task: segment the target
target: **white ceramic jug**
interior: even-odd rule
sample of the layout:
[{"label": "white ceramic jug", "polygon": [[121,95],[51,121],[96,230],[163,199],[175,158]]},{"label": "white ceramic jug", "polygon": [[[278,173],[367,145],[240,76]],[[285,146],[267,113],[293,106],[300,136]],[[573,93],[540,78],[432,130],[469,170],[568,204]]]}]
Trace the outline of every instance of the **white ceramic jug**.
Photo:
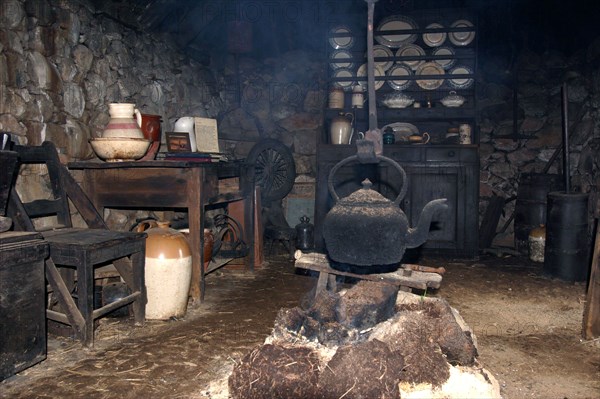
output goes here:
[{"label": "white ceramic jug", "polygon": [[137,110],[135,108],[135,104],[129,103],[111,103],[109,106],[109,112],[111,119],[103,132],[102,137],[107,138],[139,138],[144,139],[144,135],[140,128],[134,115]]},{"label": "white ceramic jug", "polygon": [[350,144],[352,136],[353,129],[352,124],[354,119],[353,114],[340,112],[338,116],[332,118],[330,126],[330,139],[332,144]]},{"label": "white ceramic jug", "polygon": [[184,132],[189,133],[190,140],[190,144],[192,152],[196,152],[197,150],[195,131],[195,121],[194,117],[181,117],[175,122],[174,129],[175,132]]}]

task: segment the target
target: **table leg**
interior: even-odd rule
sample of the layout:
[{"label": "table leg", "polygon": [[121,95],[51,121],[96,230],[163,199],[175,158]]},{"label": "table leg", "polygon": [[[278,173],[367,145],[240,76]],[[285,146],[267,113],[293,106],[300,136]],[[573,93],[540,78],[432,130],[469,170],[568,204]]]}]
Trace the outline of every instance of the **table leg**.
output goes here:
[{"label": "table leg", "polygon": [[192,273],[190,289],[190,293],[193,303],[203,300],[204,292],[203,282],[204,278],[203,263],[203,239],[204,219],[203,210],[204,202],[202,196],[201,187],[203,175],[200,168],[194,168],[191,181],[188,182],[189,186],[187,203],[188,203],[189,234],[192,257]]},{"label": "table leg", "polygon": [[319,275],[316,288],[315,297],[316,298],[319,294],[327,289],[327,285],[329,278],[329,273],[324,272],[320,272]]}]

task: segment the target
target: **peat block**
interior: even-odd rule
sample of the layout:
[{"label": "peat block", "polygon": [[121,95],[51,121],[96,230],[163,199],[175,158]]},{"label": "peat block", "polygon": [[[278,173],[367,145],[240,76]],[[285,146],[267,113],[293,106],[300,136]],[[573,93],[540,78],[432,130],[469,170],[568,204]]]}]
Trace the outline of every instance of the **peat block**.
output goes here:
[{"label": "peat block", "polygon": [[306,312],[311,317],[320,322],[325,323],[337,321],[336,310],[340,297],[338,294],[328,290],[323,290],[316,297],[313,303]]},{"label": "peat block", "polygon": [[457,322],[453,314],[450,305],[444,300],[440,299],[436,299],[413,304],[403,304],[398,307],[398,312],[410,312],[411,314],[418,312],[430,320],[424,321],[430,327],[426,332],[430,339],[438,344],[450,364],[457,365],[469,366],[474,364],[477,356],[477,350],[470,333],[463,330]]},{"label": "peat block", "polygon": [[319,359],[317,355],[312,349],[304,347],[289,347],[278,345],[266,344],[256,348],[242,359],[235,367],[229,378],[229,394],[231,399],[262,399],[285,398],[304,398],[309,399],[322,397],[317,392],[319,372]]},{"label": "peat block", "polygon": [[414,383],[427,383],[437,386],[442,385],[450,376],[448,364],[438,345],[431,337],[430,332],[435,326],[435,321],[431,318],[416,312],[411,312],[396,315],[384,323],[380,324],[373,330],[369,339],[376,339],[384,342],[389,346],[390,350],[399,352],[404,359],[403,381]]},{"label": "peat block", "polygon": [[404,364],[403,358],[399,352],[390,350],[386,344],[380,341],[374,340],[340,347],[324,369],[321,374],[319,385],[321,397],[326,398],[383,399],[400,399],[398,384],[401,379]]},{"label": "peat block", "polygon": [[344,325],[361,330],[369,328],[391,317],[394,313],[398,290],[397,286],[362,280],[345,293],[339,300],[337,308],[337,320]]}]

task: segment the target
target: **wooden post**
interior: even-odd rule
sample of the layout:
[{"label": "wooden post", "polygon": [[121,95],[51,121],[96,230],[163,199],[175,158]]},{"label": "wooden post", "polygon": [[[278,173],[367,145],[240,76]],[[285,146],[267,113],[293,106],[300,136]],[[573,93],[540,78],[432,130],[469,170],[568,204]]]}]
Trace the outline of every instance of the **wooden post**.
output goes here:
[{"label": "wooden post", "polygon": [[591,270],[583,316],[583,325],[582,334],[584,339],[589,340],[600,337],[600,233],[598,230],[599,226],[598,219],[596,222],[596,235]]}]

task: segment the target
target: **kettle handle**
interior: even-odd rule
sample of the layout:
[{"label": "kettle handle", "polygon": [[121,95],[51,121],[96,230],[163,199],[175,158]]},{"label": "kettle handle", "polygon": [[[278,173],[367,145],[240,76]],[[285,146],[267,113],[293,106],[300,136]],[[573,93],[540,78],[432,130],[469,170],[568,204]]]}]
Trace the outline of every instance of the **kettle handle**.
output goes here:
[{"label": "kettle handle", "polygon": [[[407,178],[405,170],[394,160],[384,156],[380,155],[376,155],[377,161],[387,161],[399,171],[402,177],[402,186],[400,192],[396,198],[393,202],[395,205],[399,206],[400,202],[406,194],[408,188],[407,184]],[[343,159],[335,165],[331,170],[328,179],[328,187],[331,194],[336,204],[339,200],[339,197],[336,192],[334,186],[334,176],[338,169],[342,166],[352,161],[358,160],[358,155],[353,155]]]}]

